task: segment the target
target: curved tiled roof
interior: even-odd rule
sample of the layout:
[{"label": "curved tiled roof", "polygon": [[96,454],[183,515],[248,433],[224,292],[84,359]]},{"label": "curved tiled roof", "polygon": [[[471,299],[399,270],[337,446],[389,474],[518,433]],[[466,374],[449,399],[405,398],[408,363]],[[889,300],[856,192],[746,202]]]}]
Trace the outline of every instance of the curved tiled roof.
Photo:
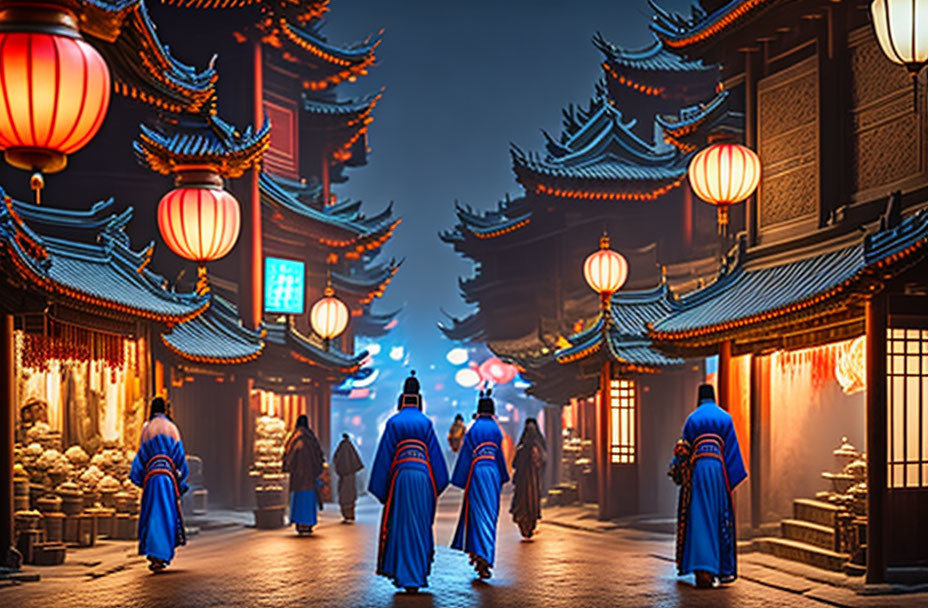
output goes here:
[{"label": "curved tiled roof", "polygon": [[701,60],[693,61],[687,60],[667,50],[656,36],[653,39],[652,43],[641,49],[631,50],[618,47],[604,38],[602,34],[598,32],[594,35],[593,43],[603,54],[606,60],[614,66],[618,66],[647,71],[658,71],[674,73],[685,72],[697,72],[710,71],[716,69],[713,65],[706,66]]},{"label": "curved tiled roof", "polygon": [[253,360],[259,357],[264,348],[263,332],[259,330],[250,330],[244,327],[234,306],[220,297],[213,295],[209,307],[204,313],[191,320],[177,325],[168,333],[162,334],[162,341],[169,349],[181,358],[203,363],[224,364],[242,363]]},{"label": "curved tiled roof", "polygon": [[659,7],[654,0],[648,0],[655,12],[651,25],[652,30],[664,44],[672,48],[684,49],[704,43],[720,33],[733,31],[751,19],[757,18],[764,9],[776,4],[776,0],[731,0],[710,13],[708,13],[695,3],[691,4],[691,13],[689,17],[671,13]]}]

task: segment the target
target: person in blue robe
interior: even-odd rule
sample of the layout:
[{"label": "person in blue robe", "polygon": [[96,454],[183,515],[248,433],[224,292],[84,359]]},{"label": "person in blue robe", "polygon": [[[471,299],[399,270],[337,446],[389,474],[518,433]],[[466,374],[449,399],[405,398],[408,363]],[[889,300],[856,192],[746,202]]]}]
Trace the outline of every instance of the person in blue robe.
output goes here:
[{"label": "person in blue robe", "polygon": [[290,522],[295,525],[298,535],[311,534],[317,522],[317,493],[319,489],[318,482],[323,471],[324,455],[318,440],[308,424],[308,417],[302,413],[297,419],[294,430],[288,438],[285,446],[282,470],[289,474],[290,504]]},{"label": "person in blue robe", "polygon": [[377,573],[392,580],[395,586],[413,593],[426,586],[434,555],[434,541],[433,528],[437,499],[448,484],[447,466],[431,421],[421,412],[421,397],[419,384],[413,373],[405,382],[403,393],[399,399],[399,411],[388,419],[376,453],[369,481],[369,491],[384,505],[378,545]]},{"label": "person in blue robe", "polygon": [[679,575],[695,573],[697,588],[718,587],[720,582],[733,582],[737,576],[735,516],[731,491],[747,477],[731,415],[716,404],[713,385],[703,384],[698,389],[698,407],[686,418],[682,435],[675,448],[669,474],[680,487],[678,514],[676,561]]},{"label": "person in blue robe", "polygon": [[150,420],[143,426],[140,445],[131,467],[130,480],[142,489],[141,505],[138,526],[139,554],[147,557],[152,572],[163,570],[173,559],[176,547],[185,544],[185,533],[180,502],[181,497],[188,489],[186,482],[189,471],[179,431],[174,423],[166,416],[167,407],[162,397],[155,397],[150,404]]},{"label": "person in blue robe", "polygon": [[477,417],[465,435],[451,479],[452,484],[465,490],[459,519],[451,547],[466,552],[481,579],[489,579],[494,560],[501,487],[509,478],[502,446],[502,432],[494,419],[495,407],[489,390],[485,393],[481,392],[478,404]]}]

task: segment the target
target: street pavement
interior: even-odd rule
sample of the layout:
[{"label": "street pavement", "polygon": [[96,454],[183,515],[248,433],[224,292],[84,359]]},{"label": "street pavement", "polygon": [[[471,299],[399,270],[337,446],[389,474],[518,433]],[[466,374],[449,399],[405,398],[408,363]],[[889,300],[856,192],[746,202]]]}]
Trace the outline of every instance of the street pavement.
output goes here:
[{"label": "street pavement", "polygon": [[[602,606],[723,608],[775,606],[781,608],[829,605],[806,596],[762,585],[744,578],[729,587],[717,590],[696,590],[689,579],[678,579],[667,556],[672,555],[672,540],[667,536],[627,530],[598,534],[542,523],[535,540],[523,541],[506,513],[507,496],[503,500],[494,576],[487,582],[477,581],[465,554],[448,549],[456,521],[461,493],[451,489],[442,497],[436,524],[436,556],[429,587],[412,597],[396,590],[388,580],[374,575],[379,508],[371,502],[360,505],[356,525],[343,525],[330,504],[313,536],[299,538],[289,529],[266,531],[237,527],[205,532],[191,538],[166,572],[150,574],[141,558],[129,558],[111,572],[96,570],[94,575],[55,575],[55,568],[40,570],[42,581],[0,589],[0,607],[170,607],[356,606],[420,608],[435,607],[520,607],[581,608]],[[924,605],[914,596],[862,598],[860,605],[874,608]],[[128,547],[122,545],[112,549],[127,555]]]}]

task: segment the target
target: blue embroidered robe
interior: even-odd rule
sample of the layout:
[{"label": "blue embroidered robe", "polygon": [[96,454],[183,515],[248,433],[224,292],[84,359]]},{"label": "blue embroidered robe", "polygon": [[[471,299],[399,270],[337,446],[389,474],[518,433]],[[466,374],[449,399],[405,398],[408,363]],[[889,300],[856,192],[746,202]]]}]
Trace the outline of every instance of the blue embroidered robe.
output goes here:
[{"label": "blue embroidered robe", "polygon": [[670,472],[681,485],[678,513],[677,557],[678,572],[682,575],[698,570],[706,571],[727,580],[732,580],[737,576],[735,519],[731,491],[747,477],[731,415],[712,401],[703,401],[688,417],[684,425],[682,439],[678,444]]},{"label": "blue embroidered robe", "polygon": [[384,506],[379,540],[377,573],[391,579],[397,587],[425,587],[433,559],[434,545],[433,527],[437,498],[448,484],[447,467],[431,421],[415,406],[406,406],[389,419],[377,450],[370,477],[369,490]]},{"label": "blue embroidered robe", "polygon": [[501,446],[502,434],[496,422],[488,415],[479,415],[466,434],[452,475],[451,484],[464,489],[464,497],[457,527],[451,547],[480,557],[493,566],[494,560],[501,486],[510,480]]},{"label": "blue embroidered robe", "polygon": [[175,547],[185,544],[185,538],[179,496],[188,490],[186,482],[189,471],[182,442],[162,433],[150,438],[141,445],[131,466],[130,478],[133,483],[142,488],[142,494],[138,528],[139,554],[154,557],[168,563],[173,559]]}]

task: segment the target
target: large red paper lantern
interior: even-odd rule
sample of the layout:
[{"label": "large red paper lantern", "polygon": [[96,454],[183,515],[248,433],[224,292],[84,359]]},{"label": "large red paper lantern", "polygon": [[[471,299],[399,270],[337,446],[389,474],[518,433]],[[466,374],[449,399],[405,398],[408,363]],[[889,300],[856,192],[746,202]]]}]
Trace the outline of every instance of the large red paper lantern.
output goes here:
[{"label": "large red paper lantern", "polygon": [[693,191],[700,199],[717,207],[719,233],[724,233],[728,224],[728,212],[730,205],[741,202],[753,194],[759,184],[761,172],[761,161],[753,150],[742,145],[729,143],[716,143],[704,149],[695,155],[689,164],[688,175]]},{"label": "large red paper lantern", "polygon": [[220,187],[188,184],[181,185],[163,197],[158,206],[158,224],[163,240],[175,254],[201,265],[222,258],[234,247],[240,231],[241,223],[239,204],[232,195]]},{"label": "large red paper lantern", "polygon": [[607,307],[610,296],[620,289],[624,284],[628,275],[628,263],[622,255],[615,251],[610,249],[610,242],[607,235],[603,235],[600,241],[600,249],[586,258],[583,267],[584,276],[590,287],[601,295],[603,306]]},{"label": "large red paper lantern", "polygon": [[68,155],[82,148],[95,136],[103,121],[110,101],[111,79],[107,65],[99,53],[80,37],[74,16],[69,12],[45,6],[19,6],[13,5],[0,12],[0,145],[9,164],[22,169],[55,172],[65,168]]}]

